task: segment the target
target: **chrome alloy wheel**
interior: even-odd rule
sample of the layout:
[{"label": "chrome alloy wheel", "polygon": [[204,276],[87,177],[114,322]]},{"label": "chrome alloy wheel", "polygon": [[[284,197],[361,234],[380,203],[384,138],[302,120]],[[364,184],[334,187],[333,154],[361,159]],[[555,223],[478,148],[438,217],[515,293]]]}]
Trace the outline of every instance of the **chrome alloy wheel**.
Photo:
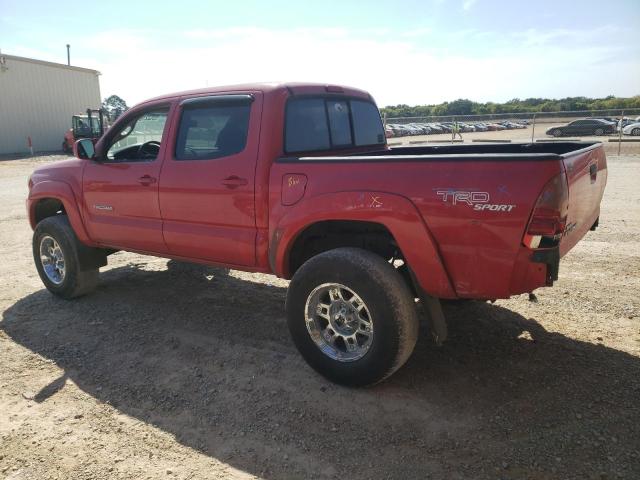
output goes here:
[{"label": "chrome alloy wheel", "polygon": [[59,285],[64,281],[65,275],[65,262],[63,253],[58,243],[53,237],[46,235],[40,240],[40,258],[43,269],[48,279],[55,284]]},{"label": "chrome alloy wheel", "polygon": [[326,283],[315,288],[308,296],[305,307],[305,322],[310,336],[323,353],[332,359],[343,362],[349,362],[358,360],[366,354],[372,344],[373,336],[373,321],[367,307],[362,299],[351,289],[343,285],[335,283]]}]

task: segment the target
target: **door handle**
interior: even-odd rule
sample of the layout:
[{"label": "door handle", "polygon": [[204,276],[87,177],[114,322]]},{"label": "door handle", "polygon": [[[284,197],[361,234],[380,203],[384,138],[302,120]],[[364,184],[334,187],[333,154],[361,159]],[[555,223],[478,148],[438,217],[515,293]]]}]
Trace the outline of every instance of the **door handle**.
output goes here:
[{"label": "door handle", "polygon": [[247,179],[241,178],[237,176],[233,175],[222,180],[222,184],[231,189],[236,188],[240,186],[244,186],[248,184],[248,183]]},{"label": "door handle", "polygon": [[157,179],[149,175],[144,175],[138,179],[138,182],[143,185],[146,186],[153,184],[157,181]]},{"label": "door handle", "polygon": [[597,178],[598,167],[596,163],[592,164],[591,164],[589,168],[590,173],[591,181],[593,184],[596,180]]}]

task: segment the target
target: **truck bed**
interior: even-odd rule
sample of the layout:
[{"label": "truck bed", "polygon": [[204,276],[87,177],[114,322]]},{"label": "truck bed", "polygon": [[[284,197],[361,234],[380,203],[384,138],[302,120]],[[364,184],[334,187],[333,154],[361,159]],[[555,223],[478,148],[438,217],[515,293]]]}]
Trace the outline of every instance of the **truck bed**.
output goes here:
[{"label": "truck bed", "polygon": [[[318,201],[328,192],[381,192],[379,200],[384,204],[385,195],[396,195],[408,199],[417,208],[429,233],[434,239],[457,296],[472,298],[503,298],[533,290],[536,284],[549,285],[557,278],[559,258],[570,250],[598,221],[601,200],[606,182],[606,161],[602,144],[595,142],[551,142],[547,143],[506,144],[436,145],[393,148],[341,155],[288,156],[278,159],[272,171],[272,187],[279,188],[281,177],[290,174],[304,175],[307,180],[305,198]],[[558,244],[551,248],[528,249],[523,242],[536,203],[549,182],[560,176],[566,184],[568,193],[567,227]],[[285,215],[288,207],[284,206],[276,216]]]},{"label": "truck bed", "polygon": [[303,161],[307,162],[338,161],[372,161],[376,160],[387,161],[429,161],[452,160],[460,161],[481,160],[489,161],[504,160],[559,160],[567,156],[590,150],[599,146],[600,142],[540,142],[536,143],[499,143],[493,144],[489,143],[477,144],[412,146],[408,147],[398,147],[363,153],[354,153],[343,155],[324,156],[320,155],[296,157],[283,157],[277,161],[284,163]]}]

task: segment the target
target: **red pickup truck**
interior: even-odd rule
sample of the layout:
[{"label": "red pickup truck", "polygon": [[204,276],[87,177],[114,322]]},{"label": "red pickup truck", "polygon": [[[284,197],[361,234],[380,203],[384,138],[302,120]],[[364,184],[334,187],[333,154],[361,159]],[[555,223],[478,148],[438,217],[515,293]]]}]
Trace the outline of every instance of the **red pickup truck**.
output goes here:
[{"label": "red pickup truck", "polygon": [[372,384],[389,376],[407,360],[415,345],[418,329],[415,298],[423,300],[438,342],[447,334],[439,299],[500,299],[552,285],[558,275],[559,259],[597,224],[608,171],[601,143],[556,143],[453,145],[389,148],[377,106],[367,92],[347,87],[313,84],[257,84],[215,88],[173,94],[146,101],[127,111],[97,143],[85,138],[74,145],[75,158],[38,168],[29,179],[28,214],[33,230],[33,256],[42,281],[51,292],[64,298],[73,298],[93,289],[110,253],[121,250],[276,275],[291,280],[286,303],[287,322],[297,348],[314,369],[336,382],[351,385]]}]

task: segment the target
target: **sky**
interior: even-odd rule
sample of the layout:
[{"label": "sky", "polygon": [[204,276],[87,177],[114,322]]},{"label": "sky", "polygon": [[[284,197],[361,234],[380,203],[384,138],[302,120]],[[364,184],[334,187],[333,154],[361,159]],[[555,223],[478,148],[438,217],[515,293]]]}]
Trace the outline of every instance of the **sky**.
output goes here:
[{"label": "sky", "polygon": [[199,1],[195,0],[162,1],[56,2],[42,0],[0,0],[0,52],[66,64],[66,43],[71,44],[71,64],[99,70],[102,97],[117,94],[132,105],[147,98],[171,92],[209,86],[262,81],[307,81],[349,85],[370,91],[380,106],[403,104],[431,104],[463,98],[479,101],[503,102],[513,98],[584,96],[592,97],[640,95],[640,0],[507,0],[300,1],[280,0]]}]

